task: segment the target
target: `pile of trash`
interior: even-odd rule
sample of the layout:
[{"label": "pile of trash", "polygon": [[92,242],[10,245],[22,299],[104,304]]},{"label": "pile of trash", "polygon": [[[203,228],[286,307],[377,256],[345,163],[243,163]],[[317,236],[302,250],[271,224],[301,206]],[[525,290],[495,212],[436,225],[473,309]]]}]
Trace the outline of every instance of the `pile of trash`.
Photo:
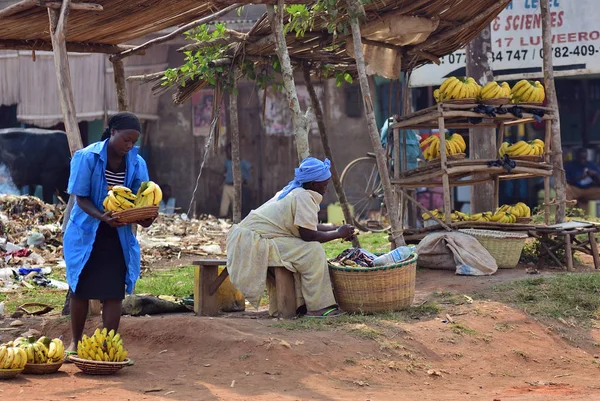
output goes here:
[{"label": "pile of trash", "polygon": [[138,231],[138,238],[142,252],[142,266],[163,260],[178,259],[183,255],[214,256],[224,256],[226,237],[231,224],[224,220],[208,215],[203,215],[196,219],[189,219],[185,214],[168,216],[161,214],[150,228]]}]

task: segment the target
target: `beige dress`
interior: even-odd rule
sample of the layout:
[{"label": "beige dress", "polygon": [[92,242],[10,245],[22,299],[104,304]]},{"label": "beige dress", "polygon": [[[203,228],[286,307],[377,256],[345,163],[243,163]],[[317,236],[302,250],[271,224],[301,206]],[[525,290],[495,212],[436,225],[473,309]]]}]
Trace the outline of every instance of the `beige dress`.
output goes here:
[{"label": "beige dress", "polygon": [[[282,266],[295,273],[297,307],[305,303],[309,311],[314,311],[336,304],[328,271],[326,255],[320,242],[306,242],[300,238],[298,227],[317,231],[319,205],[323,198],[319,193],[301,188],[296,188],[280,201],[275,197],[250,213],[241,223],[232,227],[227,238],[227,266],[231,281],[254,307],[258,307],[265,290],[268,266]],[[276,295],[273,289],[269,288],[270,314],[276,313]]]}]

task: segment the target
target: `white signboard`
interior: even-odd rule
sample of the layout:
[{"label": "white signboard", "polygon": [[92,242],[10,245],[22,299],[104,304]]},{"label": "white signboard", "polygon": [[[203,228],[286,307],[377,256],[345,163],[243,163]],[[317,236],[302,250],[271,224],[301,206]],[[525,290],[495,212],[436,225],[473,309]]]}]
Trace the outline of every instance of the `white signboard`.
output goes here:
[{"label": "white signboard", "polygon": [[[492,41],[491,64],[496,80],[503,80],[542,77],[542,40],[540,0],[513,0],[491,24],[492,32]],[[549,0],[551,8],[553,59],[556,76],[563,76],[600,73],[600,0]],[[466,53],[464,49],[441,58],[441,65],[430,64],[420,67],[413,72],[410,83],[412,87],[440,85],[443,80],[450,76],[465,76]]]}]

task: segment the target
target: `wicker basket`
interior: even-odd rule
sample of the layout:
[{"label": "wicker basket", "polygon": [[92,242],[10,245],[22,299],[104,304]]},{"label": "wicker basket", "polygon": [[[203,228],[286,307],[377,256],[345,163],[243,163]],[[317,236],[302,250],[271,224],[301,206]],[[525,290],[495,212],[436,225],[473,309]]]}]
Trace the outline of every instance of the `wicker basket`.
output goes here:
[{"label": "wicker basket", "polygon": [[522,156],[513,156],[509,157],[513,160],[518,161],[523,161],[540,162],[544,161],[544,157],[541,155],[526,155]]},{"label": "wicker basket", "polygon": [[417,255],[413,254],[408,260],[397,264],[370,268],[366,267],[359,267],[337,266],[330,263],[329,269],[336,299],[341,309],[348,312],[368,313],[403,310],[411,306],[414,297]]},{"label": "wicker basket", "polygon": [[122,362],[115,362],[93,361],[79,358],[74,356],[70,356],[69,358],[83,373],[91,375],[108,375],[113,374],[120,370],[126,366],[130,364],[129,358]]},{"label": "wicker basket", "polygon": [[64,361],[54,363],[38,364],[27,363],[22,373],[27,374],[42,375],[56,373],[60,368],[63,364]]},{"label": "wicker basket", "polygon": [[514,268],[518,264],[525,242],[528,237],[527,233],[511,232],[507,232],[491,230],[464,229],[459,231],[473,236],[479,241],[484,248],[486,248],[491,255],[496,261],[499,268]]},{"label": "wicker basket", "polygon": [[0,369],[0,380],[5,380],[13,378],[19,374],[24,370],[22,369]]},{"label": "wicker basket", "polygon": [[481,103],[487,105],[496,105],[498,106],[510,104],[511,102],[510,98],[506,97],[501,97],[503,98],[499,98],[485,99],[481,100]]},{"label": "wicker basket", "polygon": [[439,103],[454,104],[476,104],[477,102],[475,98],[461,98],[459,99],[451,99],[445,100]]},{"label": "wicker basket", "polygon": [[124,223],[134,223],[155,217],[158,212],[159,206],[145,206],[143,207],[128,209],[123,211],[115,212],[112,216],[117,218],[119,222]]},{"label": "wicker basket", "polygon": [[[466,158],[466,154],[464,153],[457,153],[455,154],[447,154],[447,159],[448,161],[457,160],[462,160]],[[440,162],[441,158],[437,158],[429,160],[429,163],[438,162]]]},{"label": "wicker basket", "polygon": [[532,217],[518,217],[516,221],[516,223],[521,224],[529,224],[533,221]]}]

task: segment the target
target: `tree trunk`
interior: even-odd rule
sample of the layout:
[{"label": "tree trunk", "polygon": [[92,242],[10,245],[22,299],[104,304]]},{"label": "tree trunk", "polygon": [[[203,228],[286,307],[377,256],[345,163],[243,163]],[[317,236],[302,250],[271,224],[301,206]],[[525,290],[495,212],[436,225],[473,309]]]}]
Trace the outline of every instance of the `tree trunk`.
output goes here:
[{"label": "tree trunk", "polygon": [[541,0],[540,4],[542,19],[543,53],[544,55],[543,60],[544,82],[548,106],[549,108],[553,109],[554,116],[551,127],[552,128],[551,155],[553,167],[554,185],[556,194],[557,208],[555,219],[557,223],[563,223],[565,219],[566,209],[566,180],[565,171],[563,167],[563,157],[561,135],[559,109],[555,86],[553,68],[552,36],[551,21],[551,14],[548,0]]},{"label": "tree trunk", "polygon": [[405,244],[398,212],[398,204],[394,202],[395,196],[392,188],[388,171],[388,167],[386,153],[381,144],[379,132],[377,127],[365,65],[360,28],[359,24],[358,17],[363,15],[360,5],[357,0],[347,0],[350,15],[358,16],[350,19],[355,56],[365,112],[368,127],[368,131],[375,153],[377,165],[383,188],[386,206],[391,225],[391,237],[392,247],[400,246]]},{"label": "tree trunk", "polygon": [[273,5],[267,5],[267,11],[270,23],[276,44],[276,52],[281,65],[281,73],[285,91],[289,106],[292,112],[292,120],[299,162],[303,160],[310,155],[308,136],[309,126],[307,115],[302,113],[298,99],[293,76],[293,71],[283,30],[284,0],[278,0],[276,11]]},{"label": "tree trunk", "polygon": [[[494,79],[492,70],[489,62],[488,55],[492,50],[491,43],[491,28],[488,26],[475,38],[467,45],[466,54],[466,75],[472,77],[482,86]],[[469,129],[469,146],[471,159],[495,159],[497,154],[496,145],[496,131],[494,128],[475,127]],[[475,186],[471,186],[470,191],[471,213],[477,213],[493,210],[494,200],[490,195],[494,192],[494,182],[486,182]]]},{"label": "tree trunk", "polygon": [[[304,78],[311,101],[318,127],[324,151],[326,156],[331,161],[331,168],[332,180],[335,191],[340,203],[346,222],[352,224],[354,220],[344,191],[340,179],[329,143],[327,130],[324,121],[323,113],[315,90],[310,77],[310,69],[307,65],[303,65],[303,70]],[[355,247],[360,247],[359,239],[355,236],[351,243]]]},{"label": "tree trunk", "polygon": [[118,103],[118,111],[127,111],[128,107],[128,97],[126,83],[124,65],[122,59],[116,59],[112,60],[114,80],[116,88],[116,92]]},{"label": "tree trunk", "polygon": [[240,163],[240,146],[239,133],[238,110],[237,91],[236,93],[238,68],[236,65],[231,72],[234,74],[233,85],[233,89],[229,96],[229,107],[231,131],[231,146],[232,168],[232,173],[235,192],[233,206],[233,223],[236,224],[242,221],[242,177]]}]

